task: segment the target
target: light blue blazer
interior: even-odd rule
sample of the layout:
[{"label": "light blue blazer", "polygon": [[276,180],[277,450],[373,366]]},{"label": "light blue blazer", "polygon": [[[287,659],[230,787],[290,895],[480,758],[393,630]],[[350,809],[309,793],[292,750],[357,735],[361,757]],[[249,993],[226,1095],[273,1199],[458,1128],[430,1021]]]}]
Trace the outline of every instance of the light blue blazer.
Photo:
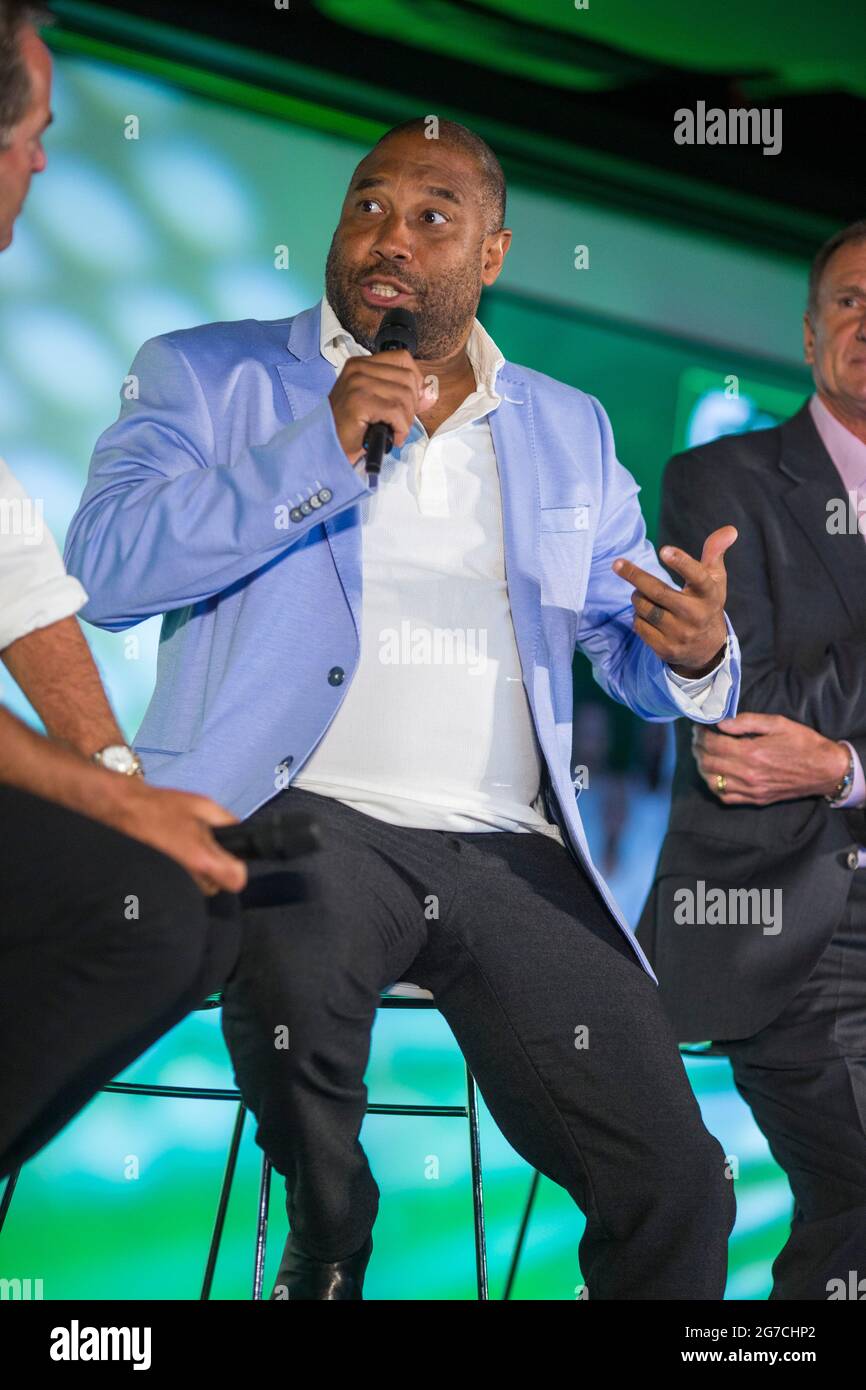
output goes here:
[{"label": "light blue blazer", "polygon": [[[153,783],[209,794],[243,819],[274,795],[303,765],[337,713],[357,666],[362,609],[361,516],[367,491],[363,473],[350,466],[339,443],[328,399],[336,373],[319,351],[319,305],[287,320],[214,324],[168,334],[144,343],[125,386],[119,418],[98,439],[83,497],[69,529],[65,562],[90,595],[81,616],[107,630],[121,631],[155,614],[163,614],[156,689],[135,743]],[[501,482],[507,585],[525,687],[556,802],[552,808],[568,845],[589,871],[648,971],[649,967],[589,854],[572,780],[573,652],[580,647],[604,690],[647,720],[672,720],[687,706],[671,692],[662,662],[632,631],[631,587],[609,568],[619,554],[666,578],[647,539],[634,480],[616,459],[609,421],[596,399],[535,371],[506,362],[496,380],[503,403],[489,416]],[[732,633],[733,684],[725,715],[736,713],[740,654]]]}]

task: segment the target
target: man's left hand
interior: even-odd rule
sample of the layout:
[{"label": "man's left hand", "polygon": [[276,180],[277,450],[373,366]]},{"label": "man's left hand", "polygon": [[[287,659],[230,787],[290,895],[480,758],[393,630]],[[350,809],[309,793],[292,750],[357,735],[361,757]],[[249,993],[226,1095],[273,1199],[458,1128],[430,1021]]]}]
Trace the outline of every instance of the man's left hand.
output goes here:
[{"label": "man's left hand", "polygon": [[675,547],[666,546],[659,552],[661,560],[685,580],[683,590],[677,590],[624,558],[617,559],[612,566],[615,572],[635,586],[632,601],[635,612],[634,630],[677,674],[685,678],[697,678],[710,672],[722,658],[727,638],[724,610],[727,586],[724,552],[738,539],[734,526],[723,526],[705,540],[700,562]]},{"label": "man's left hand", "polygon": [[821,735],[809,727],[783,716],[743,712],[732,719],[723,720],[714,727],[693,726],[692,750],[702,778],[716,797],[725,804],[763,806],[782,801],[820,795],[831,795],[846,774],[849,760],[848,750],[841,744]]}]

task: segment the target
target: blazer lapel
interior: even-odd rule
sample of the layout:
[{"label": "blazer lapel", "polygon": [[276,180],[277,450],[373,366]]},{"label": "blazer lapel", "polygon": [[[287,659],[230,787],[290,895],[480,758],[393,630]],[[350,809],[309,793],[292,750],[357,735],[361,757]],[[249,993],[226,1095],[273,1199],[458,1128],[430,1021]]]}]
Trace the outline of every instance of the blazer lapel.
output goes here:
[{"label": "blazer lapel", "polygon": [[[298,420],[312,412],[330,392],[336,379],[335,369],[320,353],[321,302],[315,306],[297,315],[292,321],[287,347],[295,360],[277,364],[277,368],[289,405],[293,419]],[[326,536],[360,642],[362,599],[362,531],[358,507],[352,507],[323,522]]]},{"label": "blazer lapel", "polygon": [[533,402],[529,383],[506,364],[497,376],[497,388],[503,402],[489,416],[499,476],[502,506],[506,579],[515,635],[527,694],[534,708],[534,676],[538,639],[541,626],[540,563],[540,511],[538,466],[531,427]]},{"label": "blazer lapel", "polygon": [[848,614],[855,626],[866,622],[866,539],[857,531],[837,535],[828,530],[827,500],[846,496],[843,483],[812,421],[807,404],[798,413],[780,427],[782,446],[779,467],[793,481],[795,486],[785,495],[785,502],[807,537],[835,586]]}]

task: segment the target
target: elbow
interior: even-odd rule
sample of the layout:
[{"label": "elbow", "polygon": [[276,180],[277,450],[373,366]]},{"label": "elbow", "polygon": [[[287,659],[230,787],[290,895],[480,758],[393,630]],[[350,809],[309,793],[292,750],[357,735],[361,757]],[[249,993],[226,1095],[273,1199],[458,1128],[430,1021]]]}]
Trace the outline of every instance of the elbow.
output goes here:
[{"label": "elbow", "polygon": [[105,602],[100,603],[98,596],[94,598],[92,593],[87,603],[79,612],[77,616],[90,625],[109,632],[121,632],[143,620],[141,616],[119,616],[114,605],[109,607]]},{"label": "elbow", "polygon": [[129,616],[118,611],[125,597],[115,575],[107,575],[105,564],[99,562],[98,545],[87,536],[86,529],[76,525],[78,518],[74,518],[67,535],[64,551],[64,563],[69,574],[78,579],[88,595],[88,600],[77,616],[92,626],[109,631],[121,631],[141,621],[141,615]]}]

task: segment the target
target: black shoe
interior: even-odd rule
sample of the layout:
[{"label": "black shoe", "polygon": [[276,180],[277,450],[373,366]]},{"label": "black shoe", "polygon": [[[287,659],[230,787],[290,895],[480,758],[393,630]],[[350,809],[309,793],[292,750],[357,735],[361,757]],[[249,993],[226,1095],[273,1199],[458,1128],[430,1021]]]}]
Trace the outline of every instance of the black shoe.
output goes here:
[{"label": "black shoe", "polygon": [[286,1243],[271,1300],[362,1300],[363,1280],[373,1247],[372,1236],[368,1237],[364,1245],[353,1255],[341,1261],[326,1262],[315,1259],[305,1253],[290,1234]]}]

